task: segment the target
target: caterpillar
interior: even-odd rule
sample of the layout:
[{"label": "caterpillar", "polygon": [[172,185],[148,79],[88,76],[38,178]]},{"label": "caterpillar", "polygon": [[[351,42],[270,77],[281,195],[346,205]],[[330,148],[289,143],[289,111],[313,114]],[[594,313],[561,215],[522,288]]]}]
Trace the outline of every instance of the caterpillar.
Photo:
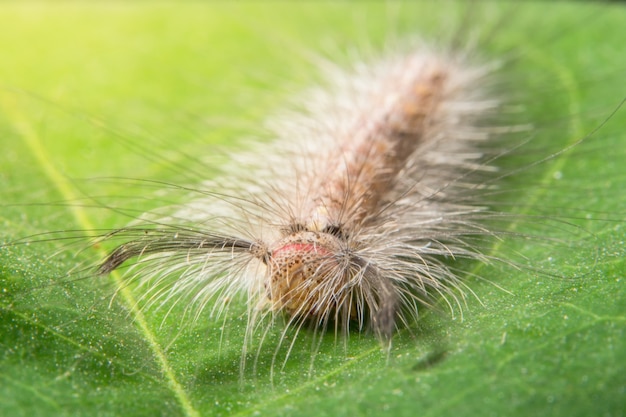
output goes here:
[{"label": "caterpillar", "polygon": [[[234,209],[230,213],[215,203],[211,185],[198,191],[208,197],[194,204],[194,208],[175,214],[171,226],[168,220],[117,230],[113,234],[131,239],[117,247],[101,264],[99,273],[109,273],[131,258],[139,258],[138,272],[133,272],[154,302],[188,293],[203,303],[217,294],[230,299],[240,292],[248,293],[252,307],[268,303],[270,311],[284,312],[295,327],[309,320],[322,330],[332,323],[346,332],[353,321],[361,331],[369,324],[380,337],[389,338],[395,330],[397,317],[406,323],[401,306],[411,306],[409,313],[417,317],[416,305],[436,293],[445,294],[461,284],[437,257],[479,257],[464,240],[484,228],[470,219],[482,209],[460,203],[458,188],[468,187],[467,171],[485,170],[489,167],[477,161],[482,157],[474,143],[489,139],[489,132],[503,127],[479,127],[475,120],[495,110],[495,99],[480,98],[479,88],[486,71],[481,68],[461,69],[464,64],[453,57],[414,52],[372,64],[362,74],[337,72],[330,88],[306,96],[305,116],[278,123],[275,134],[278,138],[271,148],[256,150],[267,166],[251,169],[253,178],[262,179],[238,188],[251,191],[220,191],[217,198]],[[170,274],[180,272],[174,284],[168,283]],[[448,194],[455,195],[457,202],[445,201]],[[229,222],[240,229],[226,232]],[[241,223],[247,228],[242,236]]]},{"label": "caterpillar", "polygon": [[[95,210],[121,214],[114,224],[93,227],[97,246],[107,247],[106,254],[98,254],[98,265],[78,274],[70,272],[70,284],[83,274],[93,282],[120,269],[129,269],[116,283],[117,300],[136,320],[154,314],[154,323],[191,320],[196,323],[239,314],[244,322],[243,341],[235,339],[246,356],[255,334],[259,335],[256,357],[269,348],[272,364],[279,349],[286,347],[284,367],[311,333],[315,352],[320,350],[326,334],[341,334],[344,341],[363,331],[366,341],[370,331],[391,353],[394,334],[412,331],[427,308],[446,304],[452,312],[462,312],[474,285],[482,279],[507,288],[506,277],[497,280],[474,265],[497,264],[529,275],[571,277],[578,273],[541,270],[550,260],[528,258],[523,249],[531,241],[534,250],[576,244],[576,232],[594,238],[579,206],[564,207],[567,202],[577,204],[581,196],[551,180],[546,195],[558,202],[557,212],[544,212],[542,192],[533,192],[526,208],[517,213],[514,206],[525,204],[515,193],[543,188],[546,171],[555,179],[564,173],[544,168],[568,153],[590,151],[585,145],[598,136],[594,129],[606,120],[616,125],[622,115],[607,117],[623,98],[618,91],[610,104],[603,102],[601,115],[583,128],[570,126],[582,110],[567,108],[541,120],[542,106],[571,106],[558,100],[544,105],[542,100],[554,90],[553,73],[534,82],[539,70],[528,75],[515,67],[530,55],[511,53],[499,60],[479,51],[499,35],[480,33],[475,48],[465,38],[453,47],[415,40],[336,63],[316,57],[311,60],[324,76],[316,87],[297,93],[290,110],[267,117],[272,126],[261,135],[270,143],[239,142],[253,149],[226,155],[218,169],[190,153],[183,142],[175,151],[186,158],[176,180],[114,178],[110,181],[122,185],[112,197],[87,190],[88,198],[68,205],[75,207],[93,205]],[[85,247],[84,233],[65,229],[59,235],[43,235],[55,244],[76,240]],[[214,326],[205,343],[225,344],[230,332]],[[135,208],[122,189],[127,188],[152,209]],[[549,143],[547,133],[571,130],[564,141]],[[148,141],[138,147],[146,158],[159,158]],[[126,146],[135,132],[123,133],[116,140]],[[88,182],[90,187],[101,186],[104,194],[109,179]],[[203,170],[220,170],[213,180],[205,180]],[[269,333],[278,328],[277,347],[271,347]],[[4,304],[5,311],[15,311],[18,301]],[[562,39],[558,33],[547,31],[555,44]],[[512,250],[493,251],[497,245],[511,245]],[[524,81],[530,85],[527,99],[523,90]],[[27,239],[30,248],[38,238],[32,236]],[[114,137],[118,132],[97,126]],[[12,243],[5,250],[23,250]],[[130,170],[121,176],[137,178]],[[53,259],[69,255],[66,249]],[[470,6],[461,9],[472,17]],[[471,38],[472,31],[459,32]]]}]

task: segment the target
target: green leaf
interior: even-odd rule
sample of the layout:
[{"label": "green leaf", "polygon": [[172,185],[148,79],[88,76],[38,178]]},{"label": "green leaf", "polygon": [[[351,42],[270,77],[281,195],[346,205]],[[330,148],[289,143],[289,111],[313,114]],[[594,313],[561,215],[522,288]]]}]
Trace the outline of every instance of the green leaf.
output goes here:
[{"label": "green leaf", "polygon": [[[29,243],[0,246],[0,414],[13,416],[178,415],[446,415],[624,415],[626,347],[625,210],[626,112],[622,108],[609,117],[626,95],[623,80],[626,63],[623,44],[626,10],[618,5],[459,3],[259,3],[107,4],[10,2],[0,5],[0,142],[0,217],[3,241]],[[384,351],[372,335],[352,333],[346,342],[327,335],[320,344],[304,331],[285,362],[285,346],[275,352],[282,328],[279,322],[261,346],[254,345],[241,369],[246,324],[245,309],[241,303],[220,320],[205,315],[188,327],[181,307],[167,312],[135,307],[141,291],[128,285],[117,291],[119,276],[78,278],[80,270],[104,256],[104,247],[86,244],[82,230],[119,228],[143,211],[163,206],[166,200],[153,185],[123,179],[140,178],[179,184],[213,176],[225,168],[204,163],[204,155],[223,162],[214,149],[238,149],[250,135],[266,141],[262,121],[296,93],[319,80],[319,70],[311,64],[310,53],[321,54],[348,65],[355,49],[372,55],[394,37],[420,35],[447,43],[463,21],[473,27],[461,41],[476,37],[485,60],[505,57],[498,90],[525,105],[537,130],[530,146],[502,160],[505,170],[528,167],[503,181],[496,205],[512,214],[496,223],[511,233],[511,241],[494,241],[488,255],[525,262],[527,267],[465,263],[454,264],[478,298],[468,297],[462,316],[424,311],[418,324],[397,334],[389,352]],[[546,163],[531,164],[552,155]]]}]

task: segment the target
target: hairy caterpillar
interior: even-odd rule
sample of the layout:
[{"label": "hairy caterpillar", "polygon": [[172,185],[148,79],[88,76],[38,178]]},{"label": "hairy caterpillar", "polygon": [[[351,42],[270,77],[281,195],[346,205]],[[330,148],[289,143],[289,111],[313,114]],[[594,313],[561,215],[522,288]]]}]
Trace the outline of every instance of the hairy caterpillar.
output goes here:
[{"label": "hairy caterpillar", "polygon": [[[461,186],[461,180],[465,179],[465,172],[472,172],[478,175],[473,180],[475,184],[479,185],[488,184],[489,178],[498,178],[502,176],[507,177],[509,172],[515,172],[517,168],[523,168],[521,173],[523,177],[523,174],[528,171],[535,173],[536,172],[541,172],[541,170],[534,171],[532,168],[532,164],[545,158],[551,159],[554,154],[562,150],[567,148],[567,143],[569,142],[554,144],[537,144],[536,140],[529,142],[538,146],[535,148],[530,147],[530,152],[525,150],[529,148],[522,148],[518,155],[527,156],[526,160],[522,159],[521,161],[514,161],[512,169],[503,164],[505,166],[499,166],[499,170],[491,173],[485,171],[486,177],[481,175],[481,170],[484,170],[488,170],[490,166],[498,166],[501,159],[505,159],[505,157],[515,149],[515,145],[523,144],[528,139],[533,138],[535,133],[529,134],[521,128],[518,136],[517,134],[509,141],[503,141],[498,145],[498,150],[495,155],[491,158],[488,157],[487,160],[492,159],[494,163],[487,164],[485,160],[480,160],[476,168],[482,169],[478,170],[471,166],[465,167],[458,166],[462,168],[460,173],[453,170],[449,171],[453,178],[458,180],[452,182]],[[524,219],[525,215],[513,212],[509,215],[505,215],[504,213],[509,213],[505,210],[499,210],[491,212],[481,211],[474,211],[470,210],[468,211],[466,207],[462,205],[459,209],[459,215],[464,214],[467,221],[476,219],[477,220],[483,220],[477,217],[485,216],[485,220],[494,223],[502,222],[498,225],[507,225],[520,219]],[[517,241],[522,240],[527,237],[532,241],[534,245],[544,246],[549,248],[552,245],[557,245],[562,244],[557,241],[543,240],[540,238],[542,237],[541,233],[535,235],[531,232],[526,231],[516,234],[514,230],[513,231],[507,230],[511,233],[497,233],[499,229],[496,229],[496,232],[492,232],[492,234],[500,235],[501,239]],[[330,322],[334,315],[342,311],[348,311],[348,313],[342,313],[344,316],[339,315],[339,320],[335,320],[340,324],[345,324],[344,329],[353,319],[357,323],[356,327],[360,326],[359,314],[354,314],[354,318],[351,312],[350,314],[350,309],[354,309],[358,310],[357,306],[352,307],[353,304],[349,303],[347,304],[348,308],[343,310],[336,308],[326,306],[324,311],[328,313],[327,315],[319,314],[314,315],[314,318],[321,319],[319,318],[326,319]],[[159,306],[164,297],[159,298],[161,289],[161,287],[156,286],[156,284],[146,280],[143,286],[139,285],[139,287],[132,287],[134,292],[137,294],[137,297],[145,297],[144,301],[148,304],[152,303],[155,306]],[[250,209],[246,214],[248,219],[254,220],[256,218],[260,218],[259,216],[264,214],[266,215],[261,219],[266,221],[263,224],[271,226],[271,230],[276,230],[280,231],[280,226],[284,226],[285,222],[276,221],[277,217],[280,220],[290,220],[290,218],[283,213],[277,212],[276,209],[274,211],[264,210],[260,215],[256,212],[250,212]],[[501,186],[497,188],[484,187],[477,190],[480,195],[488,200],[482,199],[483,202],[488,202],[492,198],[497,199],[496,203],[501,205],[497,207],[503,207],[509,204],[514,204],[506,198],[513,194],[508,190],[503,192]],[[480,245],[487,245],[490,240],[490,234],[482,231],[475,236],[480,239],[471,242],[471,245],[467,242],[459,247],[462,249],[472,250],[472,251],[464,254],[458,249],[451,251],[453,254],[462,255],[466,255],[474,258],[478,252],[488,247]],[[251,233],[248,223],[238,223],[234,224],[229,224],[219,225],[223,227],[217,228],[217,232],[222,233],[229,231],[229,227],[232,229],[236,229],[233,233],[229,233],[229,236],[234,236],[238,237],[243,236],[247,239],[250,237],[246,235]],[[452,267],[456,269],[446,276],[452,279],[460,279],[466,275],[464,274],[471,275],[472,268],[464,271],[462,267],[457,268],[452,260],[444,260],[442,266],[445,275],[448,270],[444,268]],[[184,252],[180,252],[178,258],[168,264],[162,259],[161,260],[157,259],[153,262],[160,262],[160,268],[165,265],[168,265],[171,267],[182,266],[187,260],[190,251],[188,247]],[[549,222],[552,217],[559,217],[554,214],[547,214],[542,217],[540,212],[540,214],[533,217],[529,216],[525,222],[528,223],[532,223],[536,219],[538,225],[543,225]],[[576,141],[583,138],[586,133],[591,131],[595,125],[599,124],[607,115],[607,111],[602,112],[602,116],[596,123],[581,130],[576,134],[572,135],[573,140]],[[312,248],[305,245],[298,248],[294,245],[302,245],[301,241],[296,243],[290,243],[291,246],[285,244],[282,248],[291,249],[299,249],[299,256],[303,257],[313,252]],[[206,185],[197,186],[197,183],[193,188],[188,189],[191,198],[186,200],[181,199],[180,202],[193,201],[194,196],[193,196],[195,189],[202,193],[213,192],[214,188],[210,188]],[[115,254],[120,254],[123,249],[116,251],[112,248],[114,256],[108,264],[106,262],[102,268],[105,272],[111,269],[120,261],[124,259],[126,255],[116,258]],[[127,230],[123,230],[119,233],[115,233],[113,237],[115,238],[119,237],[122,238],[122,243],[135,233],[143,234],[143,230],[137,229],[133,230],[129,229]],[[543,119],[538,124],[539,127],[546,126],[553,127],[555,132],[559,129],[559,124],[558,120],[547,120]],[[207,268],[217,268],[221,265],[231,266],[234,265],[242,265],[242,263],[234,263],[231,259],[225,258],[222,263],[213,263],[207,264]],[[129,246],[122,247],[130,250],[129,255],[136,254],[142,250],[136,248],[146,248],[144,243],[141,242],[136,245],[126,243]],[[260,284],[256,289],[255,295],[260,295],[260,299],[264,302],[268,303],[266,292],[268,291]],[[135,208],[127,202],[120,207],[124,207],[131,209],[124,212],[129,214],[136,218],[143,209],[137,209],[135,213]],[[93,197],[92,203],[95,200],[97,206],[104,198],[99,196],[101,194],[100,190],[95,192],[90,189],[87,194]],[[209,309],[204,312],[208,314],[213,307],[216,312],[224,306],[224,303],[214,302],[216,300],[210,300]],[[363,324],[365,324],[365,318],[372,312],[378,311],[378,306],[373,306],[376,308],[362,308],[360,313],[364,318]],[[519,123],[520,119],[524,121],[526,117],[511,117],[512,120],[516,120],[516,122],[511,123],[503,122],[502,126],[510,128],[519,126],[515,123]],[[388,337],[390,327],[386,326],[375,326],[375,328],[383,337]],[[251,315],[258,311],[256,314],[266,314],[273,315],[273,308],[256,310],[256,309],[251,310]],[[296,322],[294,326],[291,326],[297,328],[299,324],[305,325],[304,321],[300,321],[304,315],[292,314],[291,315]],[[439,191],[436,186],[430,193],[422,191],[425,196],[433,195],[444,198],[444,194],[434,191]],[[163,217],[160,213],[155,216],[144,220],[162,223],[164,222]],[[158,186],[158,184],[140,183],[132,181],[128,181],[129,186],[146,185],[146,188],[150,189],[152,185]],[[271,236],[267,234],[271,232],[268,232],[263,231],[260,235],[263,242],[272,241]],[[268,161],[257,161],[253,163],[256,165],[262,165],[266,162],[270,165],[273,161],[270,154],[263,159],[271,159]],[[173,238],[174,234],[170,232],[165,242],[166,245],[172,245],[174,241]],[[297,310],[303,306],[307,306],[307,302],[296,301],[296,307],[291,308]],[[456,196],[460,199],[456,201],[464,202],[466,197],[463,192],[457,192]],[[116,210],[118,206],[106,202],[102,202],[101,204],[104,209],[110,206]],[[147,265],[143,260],[147,258],[141,258],[136,267],[140,273],[142,265]],[[281,197],[284,197],[286,191],[281,189],[272,191],[278,191],[273,195]],[[436,248],[431,248],[427,243],[418,247],[425,251],[432,249],[436,252]],[[149,278],[149,275],[146,275],[145,272],[151,272],[143,270],[144,273],[136,276],[139,280]],[[286,332],[280,334],[278,338],[280,341],[287,340],[288,333]],[[237,201],[237,208],[246,208],[246,201]],[[224,180],[219,180],[227,182],[222,189],[220,187],[218,192],[223,193],[223,189],[228,189],[228,182],[230,181],[228,178]],[[286,309],[289,310],[289,306],[280,305],[275,309],[279,312]],[[539,232],[546,232],[547,231],[551,232],[554,226],[549,226],[543,229],[540,228]],[[177,295],[170,301],[174,302],[179,300],[186,301],[189,299],[182,298]],[[553,91],[553,86],[548,86],[544,83],[539,83],[548,91]],[[119,220],[118,218],[115,224],[107,224],[106,228],[113,227],[119,227]],[[185,185],[191,182],[182,180],[174,182],[175,185],[181,184]],[[272,350],[268,343],[263,343],[260,349],[267,349]],[[246,198],[249,203],[251,199],[254,203],[253,197],[245,194],[240,198]],[[183,217],[181,211],[173,211],[173,215],[177,217]],[[568,121],[573,116],[564,111],[561,115],[564,117],[568,116]],[[151,193],[149,194],[142,194],[143,199],[147,195],[151,198],[155,198],[155,193]],[[609,108],[615,104],[607,105],[607,103],[602,103],[603,107],[603,110],[607,110],[607,106]],[[377,61],[366,57],[363,61],[369,63]],[[497,99],[507,98],[496,94],[490,97]],[[389,241],[390,237],[391,237],[389,233],[386,234],[382,233],[380,234]],[[528,269],[526,271],[532,271],[532,265],[520,265]],[[181,280],[182,281],[175,281],[183,285],[186,283],[193,284],[193,282]],[[317,325],[312,328],[323,328],[328,325],[322,322],[321,326]],[[286,159],[284,157],[287,152],[283,148],[283,154],[279,154],[282,160]],[[483,152],[487,152],[491,149],[488,148],[485,150],[476,151],[476,155]],[[313,228],[306,223],[316,223],[309,220],[304,222],[306,227]],[[384,293],[386,289],[375,290],[379,293],[373,292],[373,294]],[[377,320],[376,316],[369,316],[372,323]],[[193,164],[193,159],[190,164],[193,168],[197,168],[200,164]],[[168,223],[177,224],[175,219],[168,219]],[[298,229],[302,226],[295,222],[294,223],[294,229]],[[435,260],[431,258],[430,265],[434,267],[439,265],[433,263]],[[568,236],[574,231],[568,229],[564,235]],[[321,155],[318,155],[320,162],[326,162]],[[160,205],[167,206],[166,202],[161,204],[153,204],[156,208]],[[154,322],[160,322],[164,317],[158,317]],[[334,230],[335,235],[342,233],[344,231]],[[512,260],[511,263],[515,266],[520,266],[517,262]],[[236,164],[230,164],[226,170],[231,169]],[[354,237],[354,231],[351,234],[345,233],[346,236]],[[264,204],[263,208],[274,207],[268,204]],[[259,182],[264,181],[264,178],[255,178]],[[165,183],[163,187],[153,187],[156,188],[165,188],[169,187]],[[444,287],[444,291],[448,289],[450,284],[449,283]],[[402,258],[395,260],[398,262],[406,261]],[[171,306],[166,304],[165,310],[160,311],[166,311]],[[247,208],[253,209],[256,207],[252,204]],[[281,179],[287,182],[291,179],[288,178],[283,178]],[[538,202],[534,202],[532,206],[539,206]],[[432,202],[432,199],[425,198],[425,201]],[[251,177],[255,174],[246,173],[246,175]],[[348,65],[344,62],[340,66],[344,67]],[[568,218],[567,213],[560,218]],[[332,227],[338,225],[333,225],[327,230],[333,231]],[[250,281],[244,281],[244,285],[248,285]],[[570,208],[568,210],[569,215],[573,213]],[[507,281],[503,277],[502,281],[498,281],[498,283]],[[191,305],[197,307],[199,303],[194,303]],[[174,315],[178,321],[181,316]],[[250,328],[251,325],[247,324],[243,327]],[[292,339],[297,347],[297,343],[295,338]],[[540,151],[537,150],[544,147],[548,148]],[[472,205],[469,207],[475,208],[480,206]],[[265,331],[265,327],[261,327],[261,332]],[[307,332],[301,332],[305,338]],[[222,208],[227,209],[228,207],[228,203]],[[222,239],[221,243],[225,242],[222,235],[220,238]],[[262,323],[261,317],[259,318],[258,323]],[[504,145],[503,149],[499,147],[502,143]],[[254,233],[253,237],[258,237],[260,236]],[[200,302],[209,298],[201,298]],[[281,300],[281,295],[277,295],[278,299]],[[378,303],[375,296],[374,304]],[[118,190],[117,192],[123,196],[122,192]],[[169,199],[169,196],[166,196],[162,199]],[[172,215],[172,211],[170,209],[168,214]],[[232,219],[229,214],[226,219]],[[138,175],[128,174],[123,175],[131,175],[135,177]],[[180,150],[181,154],[185,152],[185,150]],[[195,175],[199,178],[202,173],[200,171],[200,175]],[[255,240],[246,240],[247,243]],[[484,274],[481,273],[476,275],[482,276]],[[393,56],[392,52],[391,54],[384,56]],[[476,91],[482,91],[479,87]],[[311,168],[311,172],[315,172],[315,170]],[[184,216],[189,220],[190,216]],[[156,271],[153,267],[150,271]],[[570,273],[562,275],[570,276]],[[516,103],[515,99],[510,102]],[[132,136],[132,134],[125,134],[128,136]],[[304,233],[312,233],[310,232],[306,232],[298,231]],[[517,91],[513,88],[511,88],[512,91]],[[53,200],[50,197],[47,201]],[[434,56],[439,56],[437,52]],[[484,60],[488,63],[492,61]],[[498,152],[502,154],[500,158]],[[447,186],[445,190],[450,190]],[[279,205],[277,207],[283,207],[285,206]],[[205,226],[209,228],[209,223]],[[383,232],[388,232],[388,230],[383,230]],[[160,233],[150,231],[150,233]],[[151,242],[157,242],[159,241],[153,240]],[[107,299],[111,298],[107,294]],[[489,254],[485,255],[488,259]],[[539,90],[540,94],[542,91],[540,88]],[[535,122],[532,118],[529,120]],[[179,191],[188,191],[183,189]],[[195,223],[203,226],[201,223]],[[385,259],[394,259],[388,257]],[[288,298],[289,302],[293,300]],[[385,305],[394,305],[392,303]],[[491,76],[498,73],[490,74]],[[514,112],[510,113],[515,116]],[[334,117],[335,113],[330,116]],[[534,184],[525,186],[529,187]],[[157,198],[160,196],[156,193]],[[474,204],[473,200],[469,201]],[[291,341],[286,344],[290,345]],[[487,110],[489,110],[489,106],[487,106]],[[108,171],[112,173],[116,171]],[[268,195],[263,193],[260,195]],[[46,231],[50,229],[42,229]],[[509,260],[508,256],[505,260]],[[415,265],[415,269],[419,266]],[[242,277],[244,275],[236,275]],[[222,299],[218,297],[218,301]],[[334,330],[332,326],[330,330]],[[195,243],[198,243],[197,238]],[[185,291],[185,288],[180,289]],[[156,296],[156,299],[151,297]],[[234,244],[237,242],[230,242]],[[440,274],[436,276],[441,276],[441,272]],[[282,299],[285,300],[284,295]],[[269,301],[271,304],[271,297]],[[124,137],[120,140],[123,141]],[[245,187],[244,192],[247,190]],[[82,202],[77,205],[83,204]],[[471,68],[477,68],[476,66]],[[556,160],[556,157],[552,158]],[[108,163],[114,163],[113,161]],[[513,200],[517,202],[519,200]],[[177,204],[180,201],[176,201]],[[561,201],[559,204],[563,204]],[[326,206],[329,206],[327,202]],[[488,206],[492,206],[490,203]],[[122,222],[123,225],[126,222]],[[320,229],[324,229],[321,226]],[[491,231],[488,228],[487,231]],[[106,242],[102,243],[106,245]],[[410,308],[409,311],[413,311]],[[218,331],[215,333],[219,333],[219,329]],[[371,244],[369,247],[372,248]],[[228,253],[233,253],[232,251]],[[280,216],[276,215],[280,214]],[[493,227],[492,223],[491,227]]]},{"label": "hairy caterpillar", "polygon": [[[462,203],[462,188],[478,192],[467,180],[468,172],[488,170],[475,143],[488,140],[491,132],[514,127],[478,126],[477,122],[497,109],[496,99],[481,97],[480,88],[486,69],[469,67],[457,57],[425,52],[411,52],[370,64],[361,73],[336,71],[330,88],[312,92],[304,98],[304,116],[281,121],[275,131],[277,144],[256,150],[264,165],[258,164],[245,186],[239,183],[214,195],[215,184],[201,187],[197,193],[207,196],[172,217],[112,232],[117,237],[130,240],[117,247],[100,266],[99,273],[110,273],[129,259],[138,258],[138,271],[132,271],[153,303],[187,294],[204,304],[217,294],[231,300],[239,292],[248,293],[253,310],[266,303],[271,311],[286,313],[289,322],[299,328],[307,320],[323,330],[332,323],[345,332],[353,321],[361,331],[369,324],[379,336],[389,339],[395,331],[397,319],[410,323],[402,314],[403,308],[417,318],[417,304],[429,301],[433,294],[447,294],[460,285],[456,276],[439,260],[444,256],[480,258],[465,239],[482,232],[484,226],[472,220],[483,209]],[[170,275],[179,272],[173,283]]]}]

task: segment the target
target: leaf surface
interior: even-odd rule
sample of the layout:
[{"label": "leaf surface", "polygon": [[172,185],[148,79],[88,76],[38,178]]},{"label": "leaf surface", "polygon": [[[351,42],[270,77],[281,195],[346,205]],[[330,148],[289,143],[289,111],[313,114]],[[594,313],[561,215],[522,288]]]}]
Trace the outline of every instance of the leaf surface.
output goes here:
[{"label": "leaf surface", "polygon": [[[501,90],[521,95],[536,123],[539,146],[504,159],[507,164],[530,167],[502,181],[509,190],[497,201],[511,213],[504,226],[512,235],[541,235],[547,222],[555,240],[514,238],[513,243],[494,241],[487,254],[502,258],[521,256],[528,268],[460,262],[457,267],[479,299],[468,297],[462,316],[424,311],[418,324],[397,334],[388,354],[370,334],[352,334],[346,343],[328,335],[317,350],[312,335],[303,334],[283,364],[284,350],[274,357],[280,323],[259,350],[248,353],[246,369],[240,370],[246,323],[243,307],[217,320],[208,316],[187,327],[182,307],[167,312],[137,309],[132,285],[117,291],[119,276],[75,280],[78,271],[104,255],[106,247],[86,246],[80,230],[120,228],[142,212],[163,204],[156,184],[143,183],[146,195],[134,195],[137,178],[180,184],[217,174],[223,167],[203,163],[205,154],[223,162],[227,156],[212,153],[244,147],[247,136],[269,139],[262,128],[265,117],[320,77],[310,58],[312,51],[349,64],[353,48],[369,52],[383,48],[389,34],[421,34],[428,39],[459,24],[469,8],[458,4],[351,4],[163,3],[104,4],[12,2],[0,4],[0,80],[0,204],[3,241],[50,241],[0,247],[0,414],[14,416],[175,415],[312,415],[511,415],[624,415],[626,347],[625,214],[626,111],[620,109],[606,121],[625,96],[623,76],[626,65],[622,36],[626,15],[623,6],[531,3],[516,6],[485,2],[474,19],[487,59],[508,55],[502,73]],[[561,154],[553,155],[592,133],[585,141]],[[531,163],[550,156],[549,161],[532,167]],[[35,235],[57,230],[65,233]]]}]

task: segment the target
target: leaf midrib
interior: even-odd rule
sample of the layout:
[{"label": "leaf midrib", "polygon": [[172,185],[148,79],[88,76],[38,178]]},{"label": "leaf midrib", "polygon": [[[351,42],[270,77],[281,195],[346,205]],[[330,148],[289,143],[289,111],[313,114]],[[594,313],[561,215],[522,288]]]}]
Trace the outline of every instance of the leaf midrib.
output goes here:
[{"label": "leaf midrib", "polygon": [[[74,192],[70,182],[57,168],[44,147],[36,130],[31,122],[20,109],[18,103],[5,93],[0,93],[0,106],[8,121],[13,127],[19,139],[23,141],[45,175],[59,192],[66,201],[77,201],[79,196]],[[170,389],[177,399],[185,415],[189,417],[200,417],[200,413],[194,407],[188,394],[176,377],[175,373],[157,339],[150,327],[144,315],[138,307],[137,302],[130,289],[122,284],[122,278],[119,273],[114,272],[109,275],[118,288],[124,302],[127,306],[136,325],[143,337],[147,342]],[[81,206],[68,205],[70,213],[81,228],[85,230],[95,230],[93,223]],[[97,250],[103,258],[106,254],[102,249]]]}]

